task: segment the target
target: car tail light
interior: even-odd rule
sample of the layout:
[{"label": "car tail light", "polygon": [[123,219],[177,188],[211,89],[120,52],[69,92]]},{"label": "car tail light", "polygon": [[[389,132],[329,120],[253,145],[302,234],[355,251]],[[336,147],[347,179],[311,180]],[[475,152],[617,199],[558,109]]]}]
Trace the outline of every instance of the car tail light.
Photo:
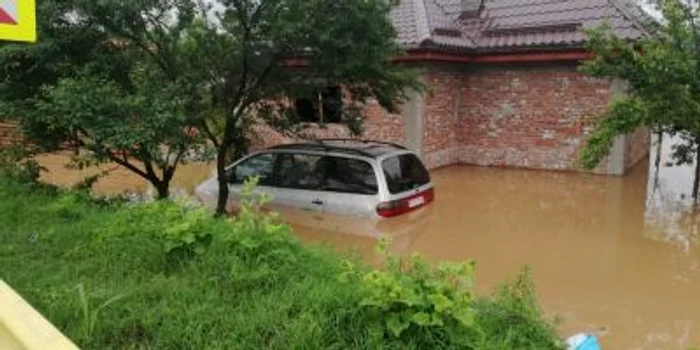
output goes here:
[{"label": "car tail light", "polygon": [[377,214],[382,217],[392,217],[412,211],[422,207],[434,201],[435,196],[433,187],[429,189],[419,193],[405,198],[393,201],[380,203],[377,207]]}]

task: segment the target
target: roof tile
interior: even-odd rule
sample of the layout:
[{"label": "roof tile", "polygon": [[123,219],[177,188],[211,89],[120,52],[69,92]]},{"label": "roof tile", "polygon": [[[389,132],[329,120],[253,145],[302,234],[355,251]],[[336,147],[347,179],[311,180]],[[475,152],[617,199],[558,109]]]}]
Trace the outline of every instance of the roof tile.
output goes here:
[{"label": "roof tile", "polygon": [[398,38],[401,43],[409,48],[434,47],[468,50],[484,50],[510,48],[524,48],[540,46],[563,46],[582,45],[586,39],[584,29],[594,27],[607,20],[619,36],[628,39],[636,39],[646,35],[642,25],[646,18],[643,10],[629,0],[485,0],[484,9],[477,18],[460,19],[461,0],[401,0],[392,11],[392,20],[398,32]]}]

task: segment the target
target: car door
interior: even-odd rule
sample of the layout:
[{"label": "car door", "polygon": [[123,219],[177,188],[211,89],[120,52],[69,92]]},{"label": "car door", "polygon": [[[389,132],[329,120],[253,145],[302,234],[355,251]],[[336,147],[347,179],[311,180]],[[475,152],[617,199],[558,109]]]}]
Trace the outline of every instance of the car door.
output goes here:
[{"label": "car door", "polygon": [[304,210],[317,211],[324,211],[325,197],[322,190],[324,183],[324,173],[321,160],[321,155],[301,153],[279,153],[276,167],[275,168],[275,180],[278,188],[274,203],[278,205]]},{"label": "car door", "polygon": [[375,216],[378,202],[378,183],[375,168],[365,160],[347,157],[327,156],[324,163],[325,167],[324,204],[326,212],[345,215],[370,216]]},{"label": "car door", "polygon": [[274,153],[261,153],[243,160],[232,168],[228,170],[227,176],[229,180],[229,188],[230,192],[229,199],[229,206],[239,204],[244,186],[245,182],[254,177],[258,178],[258,182],[254,190],[255,195],[264,195],[274,200],[277,190],[274,185],[274,169],[278,156]]}]

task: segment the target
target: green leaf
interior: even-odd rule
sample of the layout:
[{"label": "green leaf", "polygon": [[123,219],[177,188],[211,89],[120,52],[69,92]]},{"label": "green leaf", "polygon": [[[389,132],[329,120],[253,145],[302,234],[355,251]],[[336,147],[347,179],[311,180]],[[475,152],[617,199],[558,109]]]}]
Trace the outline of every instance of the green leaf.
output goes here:
[{"label": "green leaf", "polygon": [[440,313],[444,312],[448,310],[453,306],[453,302],[443,295],[439,294],[432,294],[428,296],[428,299],[432,302],[436,312],[440,312]]},{"label": "green leaf", "polygon": [[474,326],[476,322],[476,311],[470,308],[466,308],[453,312],[453,316],[459,323],[468,328],[470,328]]},{"label": "green leaf", "polygon": [[402,320],[397,314],[392,314],[387,317],[386,324],[387,328],[394,337],[400,337],[403,332],[410,326],[410,323]]},{"label": "green leaf", "polygon": [[411,320],[412,322],[419,326],[428,326],[433,324],[433,320],[430,315],[424,312],[419,312],[412,315]]},{"label": "green leaf", "polygon": [[246,237],[240,240],[240,242],[241,246],[249,250],[255,249],[261,246],[263,242],[259,239],[257,239],[249,237]]}]

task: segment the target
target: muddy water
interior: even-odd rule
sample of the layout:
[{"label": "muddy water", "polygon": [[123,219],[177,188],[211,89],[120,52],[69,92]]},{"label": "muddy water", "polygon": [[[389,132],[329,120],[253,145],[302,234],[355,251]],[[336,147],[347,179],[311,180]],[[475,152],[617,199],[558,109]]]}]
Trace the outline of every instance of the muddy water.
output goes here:
[{"label": "muddy water", "polygon": [[[464,167],[451,167],[432,172],[438,198],[433,205],[405,217],[379,222],[284,210],[282,214],[305,240],[328,243],[341,250],[355,250],[371,262],[377,262],[372,252],[378,236],[384,234],[393,237],[392,252],[405,254],[419,251],[433,261],[474,259],[478,261],[478,290],[485,293],[499,282],[512,276],[525,264],[532,266],[541,302],[548,313],[562,318],[562,336],[583,330],[600,334],[604,349],[685,349],[692,344],[700,344],[700,247],[698,243],[700,220],[694,214],[688,194],[692,180],[692,169],[661,167],[657,170],[645,163],[635,168],[625,178],[605,177],[567,173]],[[107,193],[127,188],[136,190],[146,188],[144,183],[123,172],[116,172],[98,183],[98,192]],[[176,184],[189,190],[198,182],[210,174],[210,165],[201,165],[182,169]],[[662,158],[667,159],[670,146],[664,144]],[[60,182],[63,172],[55,171],[53,181]]]},{"label": "muddy water", "polygon": [[[96,194],[104,196],[117,195],[127,193],[145,193],[154,194],[153,188],[142,178],[116,164],[107,164],[80,170],[66,167],[72,157],[70,152],[56,154],[40,155],[36,159],[46,170],[42,175],[41,181],[63,186],[72,186],[89,176],[103,174],[94,185],[93,189]],[[215,166],[209,163],[191,163],[179,166],[172,182],[172,193],[177,194],[192,194],[197,185],[212,176]]]}]

